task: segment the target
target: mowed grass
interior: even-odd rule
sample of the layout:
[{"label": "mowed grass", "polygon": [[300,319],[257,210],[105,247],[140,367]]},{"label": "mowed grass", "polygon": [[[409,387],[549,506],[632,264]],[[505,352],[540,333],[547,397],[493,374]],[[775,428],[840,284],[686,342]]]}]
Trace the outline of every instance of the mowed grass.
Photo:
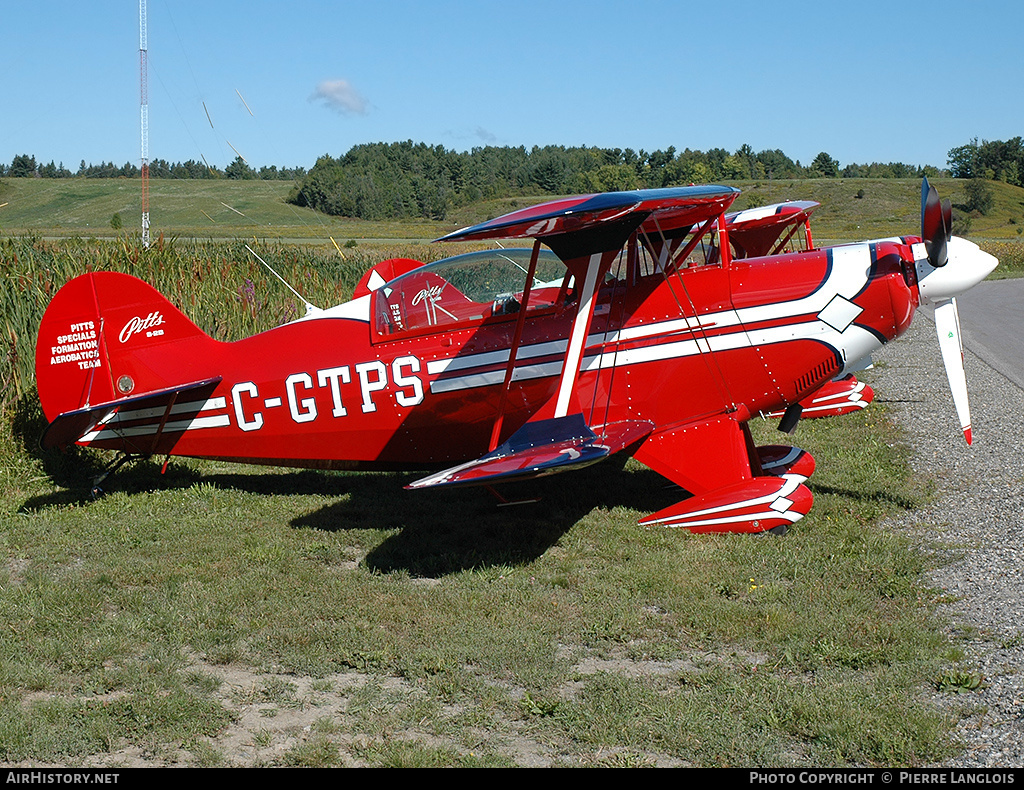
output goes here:
[{"label": "mowed grass", "polygon": [[[42,423],[27,402],[3,434],[0,605],[0,760],[68,763],[133,746],[188,762],[218,750],[218,737],[236,717],[219,677],[234,668],[322,680],[357,672],[381,696],[389,677],[412,689],[396,700],[320,721],[324,764],[366,759],[350,750],[352,739],[382,752],[397,738],[416,751],[443,744],[441,764],[518,764],[509,744],[525,739],[552,764],[594,764],[613,757],[657,765],[912,765],[940,761],[950,753],[949,722],[927,702],[935,678],[958,657],[930,613],[935,597],[921,582],[928,560],[905,539],[880,528],[879,518],[919,505],[926,493],[912,484],[891,427],[880,409],[838,420],[804,423],[797,438],[818,458],[814,511],[784,537],[695,536],[636,525],[637,518],[682,496],[640,465],[604,465],[504,492],[540,498],[538,503],[502,509],[483,491],[430,494],[403,491],[412,474],[347,475],[174,461],[164,476],[155,461],[119,473],[106,496],[93,502],[86,492],[100,460],[85,451],[54,458],[28,452]],[[757,426],[762,441],[775,441],[770,425]]]},{"label": "mowed grass", "polygon": [[815,510],[783,539],[699,535],[637,527],[636,519],[676,497],[657,476],[631,463],[622,471],[610,465],[504,492],[541,497],[537,504],[502,509],[485,493],[415,494],[401,489],[413,476],[287,472],[176,460],[164,476],[152,462],[119,474],[106,497],[91,502],[86,492],[97,462],[84,452],[57,460],[27,453],[41,423],[28,419],[3,436],[3,553],[0,648],[0,759],[72,763],[130,745],[187,761],[211,749],[237,713],[224,704],[219,672],[234,667],[316,679],[357,672],[379,690],[392,677],[414,689],[398,702],[329,718],[327,765],[341,761],[353,738],[382,751],[397,737],[416,749],[443,743],[443,764],[517,764],[508,743],[526,738],[553,764],[591,764],[611,755],[656,765],[922,764],[948,756],[950,723],[927,703],[932,682],[956,656],[929,612],[935,595],[921,584],[927,560],[904,539],[879,528],[878,519],[920,503],[883,414],[876,413],[801,426],[799,441],[819,458]]},{"label": "mowed grass", "polygon": [[[884,518],[919,506],[928,495],[927,482],[911,475],[899,436],[879,403],[859,415],[802,423],[793,440],[816,456],[815,508],[784,537],[705,536],[637,526],[637,519],[684,496],[635,462],[606,464],[502,490],[509,498],[539,498],[539,502],[502,508],[484,491],[416,492],[402,490],[416,475],[292,471],[173,459],[164,475],[157,460],[125,468],[106,484],[107,495],[94,501],[87,492],[107,457],[88,450],[43,455],[36,444],[44,424],[23,359],[32,349],[21,336],[60,281],[88,266],[119,268],[149,277],[210,332],[226,338],[258,330],[293,301],[237,244],[172,245],[143,252],[121,243],[21,240],[3,247],[8,314],[20,311],[20,323],[6,323],[8,375],[0,441],[0,761],[78,765],[148,755],[149,764],[478,766],[529,765],[917,765],[940,762],[954,751],[951,720],[931,703],[936,681],[961,661],[933,613],[938,594],[922,581],[932,555],[881,526]],[[363,262],[276,244],[267,257],[320,303],[351,287]],[[314,716],[306,726],[252,729],[243,715],[254,708],[278,721],[305,710]],[[768,422],[754,424],[759,444],[786,441]],[[246,281],[254,279],[261,309],[247,301]],[[245,750],[232,745],[234,732],[249,726]]]},{"label": "mowed grass", "polygon": [[[377,222],[327,216],[286,202],[294,185],[291,181],[149,179],[151,238],[210,238],[221,239],[248,238],[308,240],[326,242],[333,237],[340,245],[349,239],[420,239],[428,241],[440,235],[437,223],[427,221]],[[141,179],[42,179],[10,178],[0,180],[0,221],[0,236],[29,233],[49,237],[76,237],[116,238],[127,233],[137,241],[141,226]],[[110,225],[116,213],[124,227],[120,231]]]},{"label": "mowed grass", "polygon": [[[552,195],[519,196],[485,201],[451,210],[447,221],[411,220],[369,221],[324,215],[286,202],[294,184],[288,181],[150,179],[150,211],[153,238],[260,238],[318,242],[375,239],[432,240],[452,230],[557,197]],[[819,241],[841,242],[920,233],[920,179],[793,179],[723,182],[742,190],[732,208],[742,209],[789,200],[814,200],[821,204],[813,216],[814,237]],[[126,233],[137,239],[141,222],[141,179],[46,179],[0,178],[0,232],[0,236],[29,233],[49,237],[88,236],[115,238]],[[962,234],[976,240],[1021,242],[1024,234],[1024,189],[1000,182],[987,182],[993,194],[993,208],[985,215],[964,211],[967,197],[965,180],[939,178],[930,180],[942,197],[950,199],[956,212],[970,223]],[[110,226],[115,213],[124,225],[121,233]]]}]

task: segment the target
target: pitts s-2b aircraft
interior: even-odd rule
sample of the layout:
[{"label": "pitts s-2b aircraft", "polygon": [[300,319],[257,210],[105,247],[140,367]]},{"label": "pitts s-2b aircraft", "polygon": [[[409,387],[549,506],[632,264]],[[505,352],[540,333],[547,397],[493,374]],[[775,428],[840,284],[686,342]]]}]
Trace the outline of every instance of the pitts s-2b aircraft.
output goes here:
[{"label": "pitts s-2b aircraft", "polygon": [[[971,441],[956,296],[984,279],[998,262],[975,245],[950,235],[950,208],[925,181],[922,190],[922,235],[815,249],[807,221],[817,203],[797,202],[726,214],[739,190],[718,185],[595,194],[543,203],[452,233],[440,241],[496,240],[498,248],[425,264],[407,259],[386,260],[363,275],[352,300],[237,342],[215,342],[148,284],[125,274],[93,271],[73,279],[54,297],[41,322],[35,361],[39,394],[49,425],[42,439],[44,447],[79,445],[122,451],[123,458],[176,455],[295,467],[361,470],[403,469],[430,472],[407,488],[498,484],[582,467],[621,452],[630,455],[687,491],[689,497],[641,521],[697,531],[779,532],[808,513],[813,499],[805,482],[815,466],[810,454],[784,445],[754,446],[747,422],[755,415],[782,415],[780,429],[791,433],[799,417],[837,415],[867,405],[872,393],[853,376],[885,342],[905,332],[921,302],[934,303],[937,332],[962,429]],[[533,239],[532,248],[499,248],[508,239]],[[781,251],[795,237],[806,250]]]}]

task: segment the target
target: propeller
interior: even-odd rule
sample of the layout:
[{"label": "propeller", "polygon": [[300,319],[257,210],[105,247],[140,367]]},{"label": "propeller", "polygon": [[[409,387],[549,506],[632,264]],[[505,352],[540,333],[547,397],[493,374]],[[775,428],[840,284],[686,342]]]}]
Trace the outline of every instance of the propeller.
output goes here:
[{"label": "propeller", "polygon": [[941,301],[935,307],[934,320],[942,358],[958,418],[968,446],[972,443],[971,421],[959,318],[956,298]]},{"label": "propeller", "polygon": [[948,262],[947,245],[951,235],[951,202],[947,199],[940,202],[937,192],[924,177],[922,184],[922,212],[921,216],[922,236],[928,255],[928,261],[934,267],[942,267]]},{"label": "propeller", "polygon": [[964,364],[962,338],[956,296],[965,292],[988,276],[998,263],[995,257],[983,251],[971,242],[951,235],[951,202],[947,199],[940,202],[936,190],[924,178],[922,186],[922,236],[927,256],[917,260],[918,289],[922,301],[933,304],[936,331],[944,366],[961,428],[968,444],[972,442],[971,423]]}]

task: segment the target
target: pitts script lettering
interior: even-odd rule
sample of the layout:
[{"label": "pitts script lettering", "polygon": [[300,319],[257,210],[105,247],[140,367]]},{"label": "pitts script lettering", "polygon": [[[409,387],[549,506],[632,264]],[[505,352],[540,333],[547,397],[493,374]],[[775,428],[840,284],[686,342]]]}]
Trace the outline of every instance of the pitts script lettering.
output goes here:
[{"label": "pitts script lettering", "polygon": [[443,286],[437,285],[420,290],[410,303],[414,306],[424,301],[436,302],[441,299],[442,295]]},{"label": "pitts script lettering", "polygon": [[132,336],[145,332],[147,337],[162,335],[163,329],[154,329],[165,323],[165,319],[159,311],[153,311],[145,318],[136,316],[129,320],[119,334],[119,339],[122,344],[127,342]]}]

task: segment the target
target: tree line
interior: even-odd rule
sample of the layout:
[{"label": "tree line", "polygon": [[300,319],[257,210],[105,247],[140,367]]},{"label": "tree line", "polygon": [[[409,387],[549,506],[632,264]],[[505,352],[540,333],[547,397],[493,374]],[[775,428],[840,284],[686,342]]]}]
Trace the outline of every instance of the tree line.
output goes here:
[{"label": "tree line", "polygon": [[[275,166],[265,166],[255,169],[238,156],[233,162],[223,169],[193,160],[171,163],[163,159],[154,159],[149,164],[149,177],[154,178],[183,179],[214,179],[223,178],[245,180],[287,180],[292,181],[305,175],[305,167],[279,168]],[[97,164],[87,164],[83,159],[77,170],[73,172],[64,166],[63,162],[56,164],[52,161],[47,164],[38,163],[35,157],[27,154],[15,156],[10,165],[0,164],[0,177],[83,178],[141,178],[141,166],[129,162],[119,166],[110,161]]]},{"label": "tree line", "polygon": [[973,179],[998,180],[1017,186],[1024,187],[1024,142],[1021,137],[1015,137],[1005,141],[996,140],[979,142],[977,138],[964,145],[951,149],[948,154],[948,161],[951,175],[956,178]]},{"label": "tree line", "polygon": [[[368,219],[445,218],[452,209],[483,200],[516,196],[576,194],[738,180],[760,180],[806,178],[919,178],[948,174],[961,178],[998,178],[1024,187],[1024,145],[1019,137],[1007,142],[972,142],[949,151],[949,171],[897,162],[844,165],[823,150],[806,166],[777,149],[758,151],[745,144],[732,153],[722,148],[677,150],[674,146],[651,152],[633,149],[555,146],[479,147],[463,152],[411,141],[355,145],[341,157],[323,154],[309,171],[304,168],[252,167],[239,156],[223,170],[195,160],[172,163],[157,158],[149,163],[150,178],[205,179],[266,179],[295,181],[289,201],[330,214]],[[59,178],[140,178],[139,165],[88,164],[83,160],[75,172],[53,162],[41,164],[31,155],[16,156],[9,166],[0,164],[0,176]]]},{"label": "tree line", "polygon": [[756,152],[747,144],[732,153],[720,148],[703,151],[671,147],[649,153],[632,149],[552,146],[536,147],[480,147],[462,152],[410,141],[356,145],[341,157],[323,155],[296,185],[289,199],[298,205],[313,208],[328,214],[373,219],[416,218],[444,219],[450,210],[482,200],[520,195],[588,193],[736,180],[880,177],[902,178],[940,175],[939,169],[898,163],[843,166],[825,151],[805,167],[778,149]]}]

